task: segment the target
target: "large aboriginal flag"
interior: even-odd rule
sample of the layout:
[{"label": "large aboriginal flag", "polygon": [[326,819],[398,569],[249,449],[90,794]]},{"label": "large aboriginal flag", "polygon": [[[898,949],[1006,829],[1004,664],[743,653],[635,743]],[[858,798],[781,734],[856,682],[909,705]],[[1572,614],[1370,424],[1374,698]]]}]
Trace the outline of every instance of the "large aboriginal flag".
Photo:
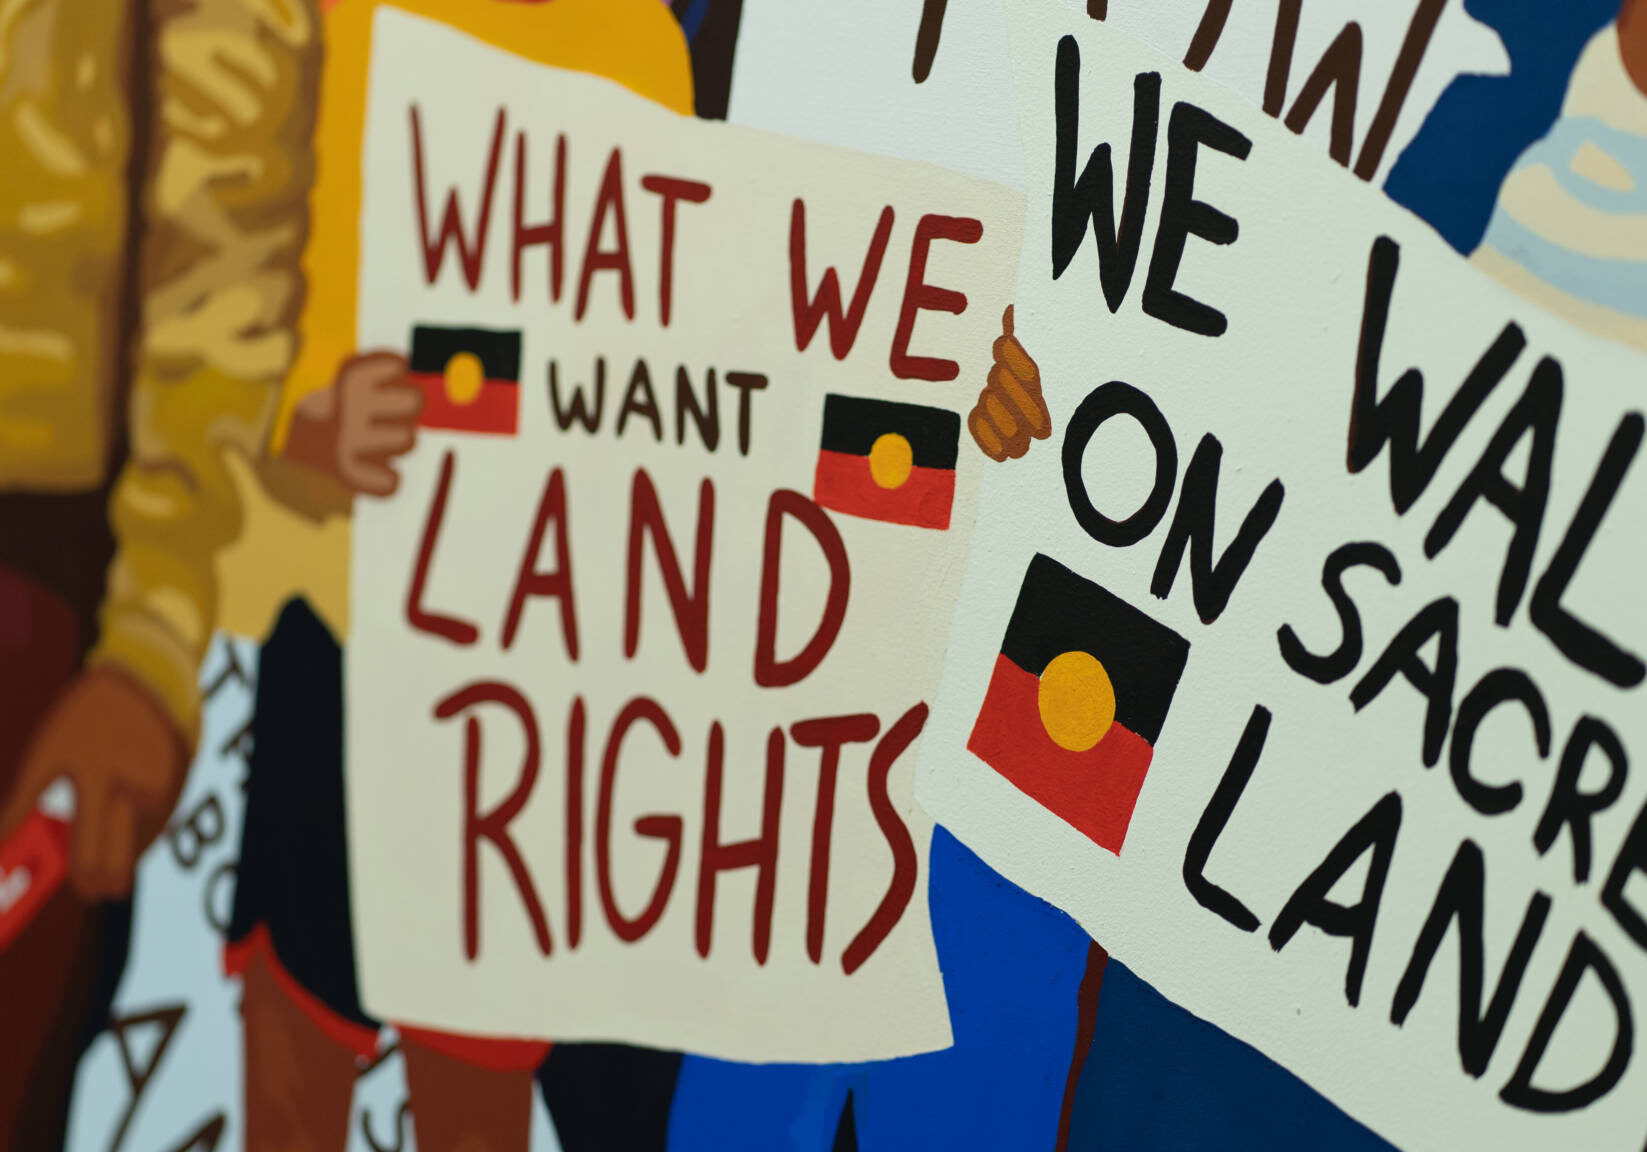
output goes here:
[{"label": "large aboriginal flag", "polygon": [[1108,851],[1119,854],[1157,740],[1187,659],[1188,641],[1118,598],[1045,556],[1036,555],[1028,568],[967,747],[1014,785]]},{"label": "large aboriginal flag", "polygon": [[410,377],[424,391],[424,406],[418,423],[430,428],[492,434],[515,435],[518,427],[520,385],[521,335],[518,331],[495,331],[472,328],[451,328],[419,325],[413,329],[410,363]]},{"label": "large aboriginal flag", "polygon": [[825,396],[820,452],[814,477],[814,501],[823,507],[866,518],[923,528],[948,529],[954,497],[960,417],[951,410],[831,394]]}]

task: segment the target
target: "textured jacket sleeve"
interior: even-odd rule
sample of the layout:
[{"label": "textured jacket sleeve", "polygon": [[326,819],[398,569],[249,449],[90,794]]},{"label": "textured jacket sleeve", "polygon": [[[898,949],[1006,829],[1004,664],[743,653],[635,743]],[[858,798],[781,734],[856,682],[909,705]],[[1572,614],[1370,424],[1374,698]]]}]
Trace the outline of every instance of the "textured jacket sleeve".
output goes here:
[{"label": "textured jacket sleeve", "polygon": [[225,456],[233,450],[255,460],[264,450],[282,382],[295,354],[295,326],[303,294],[300,268],[314,165],[312,141],[320,62],[319,0],[157,0],[152,4],[146,77],[148,145],[144,151],[140,272],[141,318],[129,411],[129,458],[112,496],[111,517],[118,545],[93,662],[118,664],[156,692],[185,732],[193,732],[198,714],[197,668],[215,621],[215,557],[240,530],[240,510]]},{"label": "textured jacket sleeve", "polygon": [[127,232],[127,170],[130,138],[126,88],[130,45],[129,0],[22,0],[0,4],[0,282],[0,490],[79,492],[95,490],[103,481],[110,451],[110,412]]}]

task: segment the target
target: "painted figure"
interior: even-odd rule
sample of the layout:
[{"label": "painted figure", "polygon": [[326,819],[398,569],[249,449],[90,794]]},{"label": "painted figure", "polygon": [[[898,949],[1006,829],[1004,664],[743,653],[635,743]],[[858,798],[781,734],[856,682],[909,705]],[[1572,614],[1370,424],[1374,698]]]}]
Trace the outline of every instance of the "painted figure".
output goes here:
[{"label": "painted figure", "polygon": [[[377,1049],[379,1026],[359,1003],[350,920],[343,782],[343,654],[338,640],[347,630],[347,535],[316,536],[313,553],[284,558],[303,593],[286,604],[264,649],[257,692],[257,740],[253,751],[239,879],[225,962],[244,977],[247,1148],[344,1148],[356,1067]],[[361,152],[374,0],[333,0],[325,18],[326,60],[316,138],[320,177],[305,264],[316,275],[300,321],[301,345],[263,479],[269,493],[316,521],[345,514],[354,495],[388,496],[398,485],[391,460],[412,447],[422,400],[401,353],[355,350]],[[540,63],[602,74],[681,113],[692,111],[692,82],[686,44],[668,9],[654,0],[560,0],[529,4],[484,0],[398,0],[396,7],[434,19]],[[420,1149],[526,1149],[535,1074],[549,1047],[539,1041],[465,1037],[399,1028]]]},{"label": "painted figure", "polygon": [[[252,7],[227,0],[137,4],[124,0],[22,0],[0,14],[0,304],[0,791],[0,844],[59,837],[69,881],[34,907],[0,954],[0,1025],[6,1074],[0,1077],[0,1148],[54,1150],[61,1146],[75,1064],[103,1022],[125,957],[135,861],[169,818],[197,732],[197,668],[215,621],[214,554],[239,531],[239,505],[224,465],[227,453],[260,451],[293,350],[311,154],[318,0]],[[36,813],[37,800],[59,779],[74,786],[72,832]]]},{"label": "painted figure", "polygon": [[1550,132],[1523,153],[1504,181],[1481,245],[1471,257],[1478,265],[1516,291],[1580,327],[1638,348],[1647,348],[1647,237],[1640,229],[1647,216],[1647,2],[1626,0],[1616,21],[1592,36],[1572,73],[1560,113]]}]

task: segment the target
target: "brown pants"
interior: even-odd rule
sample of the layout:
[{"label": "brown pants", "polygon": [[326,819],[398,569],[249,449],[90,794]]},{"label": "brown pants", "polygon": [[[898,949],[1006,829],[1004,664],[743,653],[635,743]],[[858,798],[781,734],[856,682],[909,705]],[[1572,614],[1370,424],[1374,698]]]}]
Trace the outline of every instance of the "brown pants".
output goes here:
[{"label": "brown pants", "polygon": [[[60,1152],[65,1138],[70,1098],[79,1057],[104,1023],[125,950],[130,906],[85,905],[65,884],[0,958],[0,1148],[12,1152]],[[69,601],[32,579],[0,565],[0,798],[10,794],[31,734],[59,692],[78,671],[82,653],[83,617]]]}]

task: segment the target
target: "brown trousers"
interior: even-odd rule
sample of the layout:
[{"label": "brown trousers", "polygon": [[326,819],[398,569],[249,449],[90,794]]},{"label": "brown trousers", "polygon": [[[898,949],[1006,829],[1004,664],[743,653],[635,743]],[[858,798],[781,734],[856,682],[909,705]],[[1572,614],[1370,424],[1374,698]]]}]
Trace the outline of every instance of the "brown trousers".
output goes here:
[{"label": "brown trousers", "polygon": [[[131,905],[87,905],[65,884],[10,947],[0,953],[0,1148],[10,1152],[60,1152],[65,1138],[70,1100],[80,1055],[104,1025],[125,955]],[[19,524],[0,499],[0,798],[10,794],[33,730],[64,686],[77,674],[87,646],[107,555],[101,540],[101,509],[80,517],[80,501],[69,498],[49,505],[54,525]],[[5,554],[18,544],[25,527],[35,545],[28,575]],[[64,564],[62,577],[51,568]]]}]

